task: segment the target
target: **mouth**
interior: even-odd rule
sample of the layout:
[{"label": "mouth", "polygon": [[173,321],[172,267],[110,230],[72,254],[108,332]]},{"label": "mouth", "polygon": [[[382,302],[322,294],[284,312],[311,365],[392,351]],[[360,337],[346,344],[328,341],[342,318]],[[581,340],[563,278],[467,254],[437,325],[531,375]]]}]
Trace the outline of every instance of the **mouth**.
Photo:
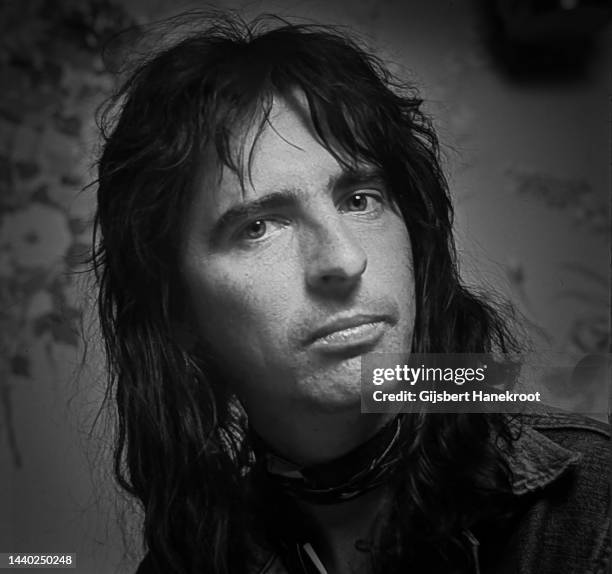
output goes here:
[{"label": "mouth", "polygon": [[314,331],[305,344],[318,352],[328,353],[351,352],[355,354],[360,354],[373,348],[382,337],[391,324],[390,318],[385,316],[359,315],[355,316],[337,319]]}]

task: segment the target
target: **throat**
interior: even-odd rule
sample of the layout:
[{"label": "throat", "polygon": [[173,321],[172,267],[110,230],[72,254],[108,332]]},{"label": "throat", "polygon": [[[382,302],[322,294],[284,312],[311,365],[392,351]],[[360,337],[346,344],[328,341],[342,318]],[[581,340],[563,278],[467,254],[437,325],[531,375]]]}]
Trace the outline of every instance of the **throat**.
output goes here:
[{"label": "throat", "polygon": [[[380,535],[390,514],[394,475],[401,470],[408,429],[400,415],[388,422],[366,441],[342,456],[316,465],[300,466],[284,458],[270,448],[266,442],[252,430],[251,437],[256,459],[254,478],[279,511],[278,520],[273,527],[274,535],[286,554],[288,563],[294,564],[297,572],[317,572],[329,574],[365,574],[373,571],[373,562]],[[313,567],[305,570],[299,565],[305,562]]]},{"label": "throat", "polygon": [[386,484],[397,469],[401,457],[403,440],[402,431],[402,417],[399,416],[389,422],[373,436],[365,442],[342,456],[330,461],[310,466],[299,466],[273,452],[256,433],[251,433],[258,469],[276,490],[298,501],[319,505],[330,505],[346,502],[363,495]]}]

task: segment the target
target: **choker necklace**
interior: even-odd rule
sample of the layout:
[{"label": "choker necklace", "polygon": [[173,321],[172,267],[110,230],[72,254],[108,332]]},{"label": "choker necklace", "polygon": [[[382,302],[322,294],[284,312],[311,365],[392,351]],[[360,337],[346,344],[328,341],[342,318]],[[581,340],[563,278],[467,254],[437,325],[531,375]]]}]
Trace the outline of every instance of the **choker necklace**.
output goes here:
[{"label": "choker necklace", "polygon": [[307,467],[301,467],[273,453],[264,441],[251,429],[251,435],[256,461],[256,466],[274,486],[291,497],[317,504],[333,504],[353,499],[385,483],[396,467],[401,455],[400,440],[403,416],[399,415],[383,427],[371,438],[345,455],[331,461]]}]

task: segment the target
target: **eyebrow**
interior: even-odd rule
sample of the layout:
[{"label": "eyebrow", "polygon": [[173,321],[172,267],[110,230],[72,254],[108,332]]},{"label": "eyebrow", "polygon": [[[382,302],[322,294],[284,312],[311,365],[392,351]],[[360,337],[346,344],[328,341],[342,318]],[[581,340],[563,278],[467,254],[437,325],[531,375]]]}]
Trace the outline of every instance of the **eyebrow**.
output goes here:
[{"label": "eyebrow", "polygon": [[[216,240],[228,229],[240,222],[256,216],[263,211],[282,209],[296,204],[300,194],[298,188],[285,188],[279,191],[270,193],[260,198],[235,205],[223,213],[215,223],[211,231],[211,239]],[[379,184],[384,181],[381,170],[374,167],[365,167],[360,166],[344,170],[340,173],[329,178],[327,188],[331,191],[348,188],[365,183],[375,183]]]},{"label": "eyebrow", "polygon": [[340,174],[330,177],[328,184],[328,189],[344,189],[367,183],[376,183],[380,184],[384,183],[384,177],[381,169],[374,166],[357,166],[349,168],[343,169]]},{"label": "eyebrow", "polygon": [[230,208],[221,215],[214,225],[211,231],[211,237],[216,238],[220,237],[224,231],[239,222],[255,216],[266,210],[273,210],[285,208],[293,204],[297,201],[298,192],[297,189],[288,188],[277,192],[273,192],[254,200],[238,204]]}]

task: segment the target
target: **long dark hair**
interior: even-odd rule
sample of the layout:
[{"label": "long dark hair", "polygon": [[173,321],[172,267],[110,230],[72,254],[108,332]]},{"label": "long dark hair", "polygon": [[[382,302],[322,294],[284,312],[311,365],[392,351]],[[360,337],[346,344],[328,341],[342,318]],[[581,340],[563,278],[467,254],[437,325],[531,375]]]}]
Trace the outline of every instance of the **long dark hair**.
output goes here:
[{"label": "long dark hair", "polygon": [[[99,318],[108,361],[109,393],[116,401],[118,428],[114,468],[120,484],[141,501],[144,511],[144,539],[153,561],[166,573],[193,572],[238,573],[246,570],[245,558],[254,530],[248,476],[250,457],[241,409],[218,383],[220,377],[180,339],[175,326],[183,311],[179,268],[180,226],[205,149],[214,149],[219,159],[240,174],[253,149],[230,149],[232,135],[265,126],[274,95],[290,98],[297,90],[305,95],[314,128],[328,150],[344,165],[359,160],[380,167],[406,223],[412,242],[417,309],[412,352],[506,353],[516,346],[498,309],[464,288],[459,278],[452,232],[453,210],[439,160],[438,141],[415,90],[396,79],[381,62],[338,29],[313,25],[293,25],[269,16],[247,23],[234,15],[216,16],[200,29],[146,57],[134,66],[100,117],[104,144],[98,167],[98,207],[95,221],[93,263],[99,287]],[[385,560],[398,562],[408,557],[414,567],[421,556],[406,547],[426,549],[428,571],[447,560],[458,543],[457,532],[469,526],[468,514],[493,492],[507,491],[507,470],[496,444],[507,436],[504,420],[494,416],[456,414],[409,417],[413,440],[406,454],[407,479],[397,486],[398,503],[391,517],[393,534],[386,538]]]}]

